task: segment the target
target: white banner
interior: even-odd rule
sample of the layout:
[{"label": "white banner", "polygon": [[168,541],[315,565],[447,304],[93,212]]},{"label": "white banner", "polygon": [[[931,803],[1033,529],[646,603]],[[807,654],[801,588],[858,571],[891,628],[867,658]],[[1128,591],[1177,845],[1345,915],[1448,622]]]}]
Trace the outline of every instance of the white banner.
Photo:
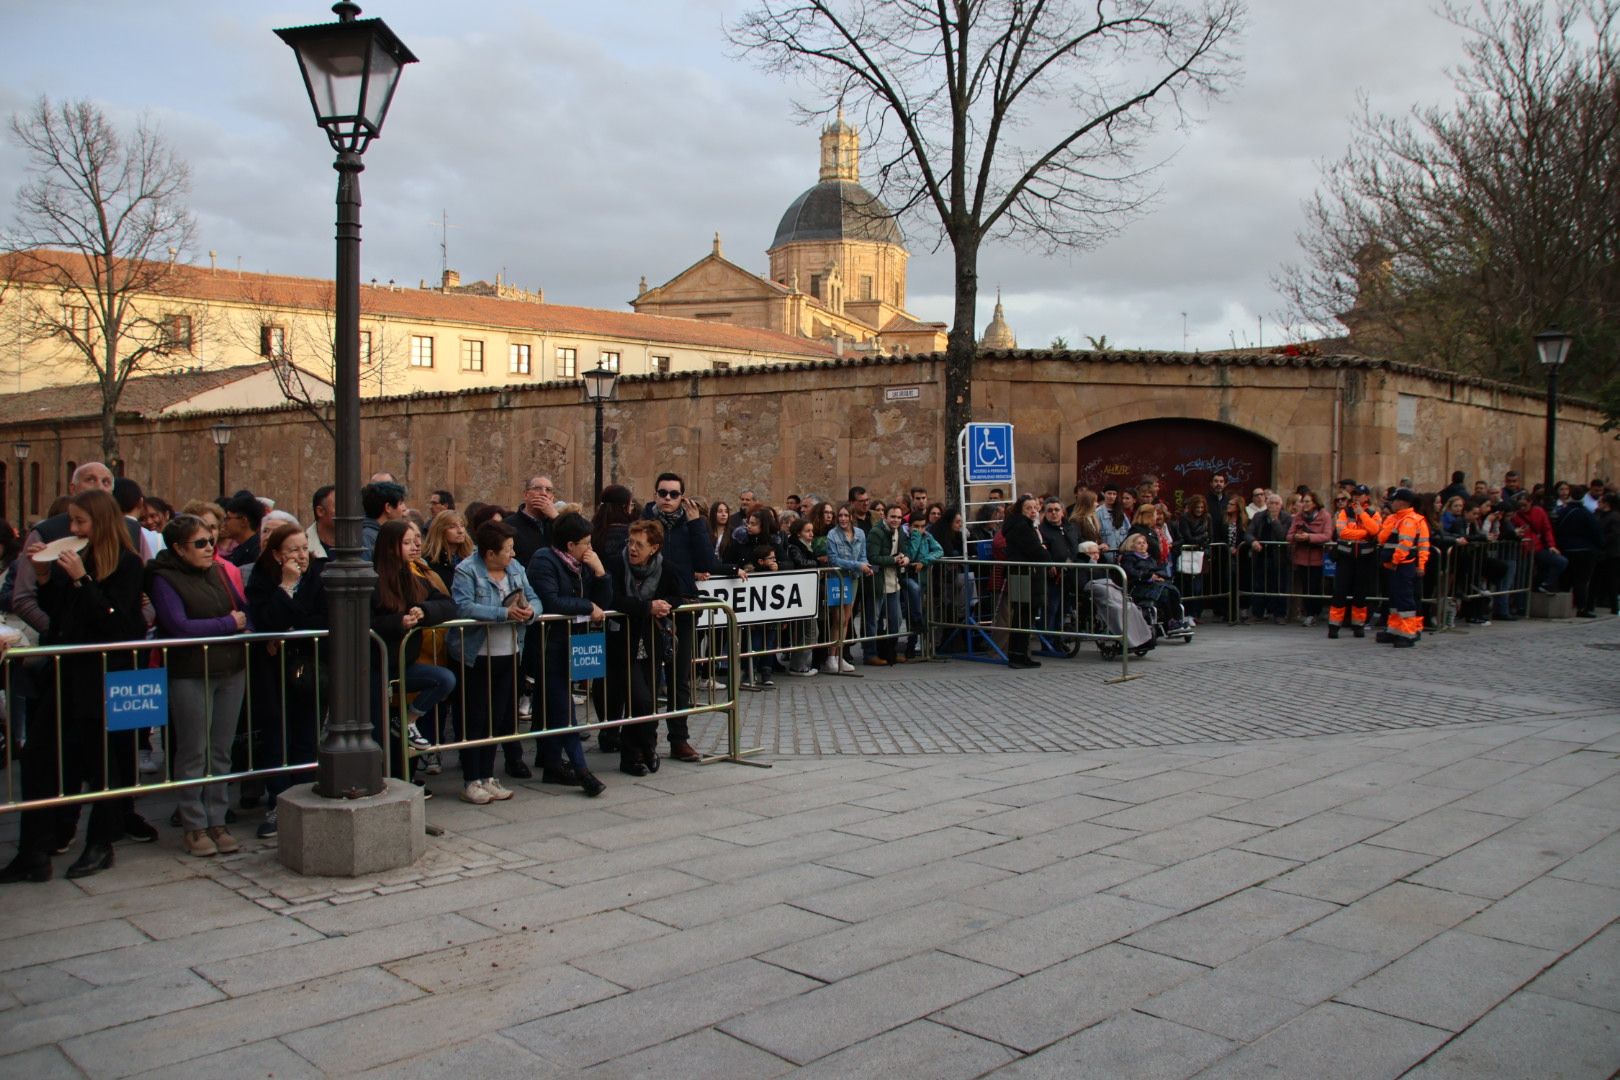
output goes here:
[{"label": "white banner", "polygon": [[[817,615],[819,599],[818,574],[811,570],[752,574],[746,579],[714,577],[697,583],[698,590],[708,599],[722,601],[731,605],[740,624],[780,622],[813,618]],[[705,616],[705,625],[716,616]]]}]

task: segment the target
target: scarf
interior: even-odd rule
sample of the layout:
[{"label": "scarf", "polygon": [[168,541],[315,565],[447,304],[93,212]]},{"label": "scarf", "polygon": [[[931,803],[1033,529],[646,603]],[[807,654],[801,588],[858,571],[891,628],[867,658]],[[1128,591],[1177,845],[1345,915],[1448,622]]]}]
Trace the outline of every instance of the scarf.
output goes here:
[{"label": "scarf", "polygon": [[667,541],[673,537],[677,530],[684,527],[688,519],[683,511],[667,512],[660,510],[654,510],[654,516],[663,527]]},{"label": "scarf", "polygon": [[627,595],[644,602],[650,602],[655,598],[662,569],[662,553],[655,553],[643,566],[637,567],[625,558],[625,585]]}]

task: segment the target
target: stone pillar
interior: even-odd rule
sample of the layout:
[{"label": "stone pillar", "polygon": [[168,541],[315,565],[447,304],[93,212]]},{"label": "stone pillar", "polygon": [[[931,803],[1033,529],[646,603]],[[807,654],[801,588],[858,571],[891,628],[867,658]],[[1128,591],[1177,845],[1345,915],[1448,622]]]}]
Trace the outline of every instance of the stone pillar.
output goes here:
[{"label": "stone pillar", "polygon": [[382,793],[357,799],[327,798],[315,794],[310,783],[291,788],[277,797],[279,860],[292,871],[309,876],[352,877],[376,874],[409,866],[426,852],[425,811],[421,789],[405,781],[387,777]]}]

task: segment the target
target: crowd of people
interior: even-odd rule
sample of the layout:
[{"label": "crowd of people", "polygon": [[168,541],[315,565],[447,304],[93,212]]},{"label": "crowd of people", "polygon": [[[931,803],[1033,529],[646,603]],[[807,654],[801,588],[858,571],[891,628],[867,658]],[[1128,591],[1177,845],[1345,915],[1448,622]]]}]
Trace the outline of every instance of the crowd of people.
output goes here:
[{"label": "crowd of people", "polygon": [[[1325,623],[1329,639],[1345,631],[1410,648],[1456,596],[1459,615],[1475,625],[1522,615],[1528,589],[1570,592],[1577,616],[1620,611],[1620,510],[1605,482],[1526,491],[1511,471],[1499,488],[1456,474],[1442,491],[1418,494],[1407,481],[1379,490],[1345,479],[1325,499],[1310,488],[1232,490],[1218,473],[1205,492],[1166,492],[1152,476],[1133,487],[1076,485],[1072,499],[995,490],[965,513],[914,485],[887,501],[856,485],[843,500],[789,494],[778,509],[745,490],[732,502],[698,498],[675,472],[662,473],[644,505],[623,485],[606,487],[592,512],[564,503],[547,475],[528,478],[515,509],[434,490],[419,512],[396,477],[380,472],[362,488],[361,554],[376,568],[370,626],[388,649],[369,696],[376,738],[390,748],[390,770],[423,786],[446,769],[434,749],[459,741],[460,799],[481,805],[514,797],[500,775],[602,793],[575,710],[589,699],[600,722],[596,748],[634,777],[660,769],[659,722],[629,720],[663,712],[668,757],[696,763],[687,723],[700,691],[727,683],[769,691],[776,675],[851,674],[856,661],[878,668],[916,660],[930,632],[927,611],[949,611],[933,644],[941,650],[983,593],[991,599],[1033,563],[1055,584],[1063,564],[1117,564],[1132,598],[1183,629],[1207,617]],[[174,506],[94,462],[74,472],[71,492],[23,534],[0,521],[1,601],[11,640],[109,649],[13,664],[9,729],[21,739],[22,799],[133,787],[138,773],[185,782],[314,760],[319,736],[323,646],[311,632],[328,626],[323,572],[338,542],[334,487],[315,492],[307,522],[252,491]],[[817,619],[741,625],[733,673],[699,635],[701,582],[788,570],[821,571]],[[186,853],[200,857],[236,852],[235,811],[265,802],[258,838],[277,835],[275,800],[295,779],[284,771],[242,786],[236,807],[225,783],[182,785],[171,821]],[[168,731],[106,730],[102,672],[160,665],[169,671]],[[25,810],[16,857],[0,873],[0,882],[46,881],[77,835],[78,807]],[[115,841],[160,839],[128,797],[93,801],[84,849],[66,870],[74,878],[112,867]],[[1010,667],[1039,667],[1031,652],[1041,630],[1073,628],[1073,604],[1056,584],[1025,596],[1026,615],[999,613]],[[570,637],[581,627],[605,628],[612,674],[582,684],[570,676]],[[206,639],[153,657],[140,641]],[[385,694],[399,692],[398,730],[384,730]],[[967,558],[966,568],[930,578],[929,565]],[[951,581],[949,596],[924,598],[929,582]]]}]

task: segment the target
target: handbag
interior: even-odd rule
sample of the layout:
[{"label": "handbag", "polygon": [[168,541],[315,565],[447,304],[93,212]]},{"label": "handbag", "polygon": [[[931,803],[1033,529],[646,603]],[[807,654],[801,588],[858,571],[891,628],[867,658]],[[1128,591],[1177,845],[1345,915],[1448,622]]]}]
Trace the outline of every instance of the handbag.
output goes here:
[{"label": "handbag", "polygon": [[1184,575],[1194,576],[1201,575],[1203,571],[1205,553],[1201,550],[1183,550],[1178,557],[1177,568],[1178,572]]}]

